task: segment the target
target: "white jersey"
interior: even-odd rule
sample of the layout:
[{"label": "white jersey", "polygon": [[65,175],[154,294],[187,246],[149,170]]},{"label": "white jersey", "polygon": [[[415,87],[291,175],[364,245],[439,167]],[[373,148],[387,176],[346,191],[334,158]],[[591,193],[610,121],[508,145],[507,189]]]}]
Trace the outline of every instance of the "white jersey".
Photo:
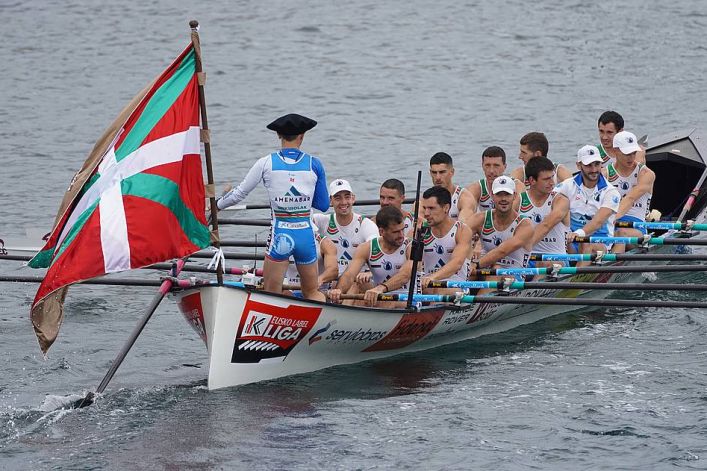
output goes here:
[{"label": "white jersey", "polygon": [[[481,234],[482,249],[482,253],[485,254],[493,250],[514,235],[516,229],[524,219],[520,214],[506,229],[500,231],[495,228],[493,221],[493,210],[488,210],[485,214],[484,223]],[[527,264],[529,256],[529,252],[522,247],[500,259],[495,263],[504,268],[524,268]]]},{"label": "white jersey", "polygon": [[582,174],[578,173],[577,175],[564,181],[557,186],[556,191],[568,197],[570,208],[570,230],[575,231],[585,226],[587,222],[591,220],[601,208],[605,207],[611,209],[613,213],[593,235],[613,237],[614,231],[614,218],[619,206],[621,196],[616,188],[608,183],[601,174],[595,188],[587,188],[583,183]]},{"label": "white jersey", "polygon": [[461,194],[465,189],[457,185],[454,191],[451,195],[451,203],[449,213],[449,217],[455,220],[458,218],[460,211],[458,205],[459,199]]},{"label": "white jersey", "polygon": [[406,253],[408,247],[410,243],[410,239],[405,239],[402,245],[394,250],[392,253],[387,253],[381,248],[380,237],[371,240],[369,252],[369,256],[367,262],[371,271],[374,285],[378,285],[390,279],[398,272],[408,259]]},{"label": "white jersey", "polygon": [[[639,162],[627,177],[622,176],[615,167],[613,163],[609,163],[607,167],[608,175],[608,180],[619,192],[622,198],[625,197],[638,182],[638,178],[643,169],[648,168]],[[648,214],[652,193],[644,193],[641,197],[636,200],[633,205],[624,215],[635,218],[641,221],[645,221],[646,215]]]},{"label": "white jersey", "polygon": [[[430,227],[424,228],[426,232],[424,239],[423,266],[425,275],[428,275],[439,270],[448,263],[456,246],[456,234],[461,228],[463,223],[456,221],[452,226],[448,233],[439,238],[434,235]],[[468,275],[469,267],[469,260],[467,257],[457,273],[448,278],[452,280],[466,280]]]},{"label": "white jersey", "polygon": [[[566,253],[566,234],[569,230],[568,226],[562,220],[549,231],[543,239],[539,241],[532,249],[532,253],[545,253],[547,254]],[[547,198],[546,201],[539,206],[535,206],[528,192],[521,193],[520,210],[520,215],[530,220],[534,227],[541,223],[551,212],[554,199],[558,193],[554,189]]]},{"label": "white jersey", "polygon": [[339,268],[339,276],[345,271],[353,257],[354,252],[360,244],[373,239],[379,235],[377,226],[369,219],[354,212],[352,222],[345,226],[340,226],[336,220],[335,213],[329,214],[317,214],[313,215],[314,222],[318,229],[319,233],[331,239],[337,249],[337,256]]}]

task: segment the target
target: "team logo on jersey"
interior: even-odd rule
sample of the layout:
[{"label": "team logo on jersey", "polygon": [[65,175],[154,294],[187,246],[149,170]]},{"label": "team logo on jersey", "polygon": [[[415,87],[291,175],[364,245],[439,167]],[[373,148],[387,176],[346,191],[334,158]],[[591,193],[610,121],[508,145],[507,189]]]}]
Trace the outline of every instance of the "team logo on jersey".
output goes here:
[{"label": "team logo on jersey", "polygon": [[542,221],[542,216],[538,213],[534,213],[536,214],[532,215],[533,221],[537,224],[541,223]]},{"label": "team logo on jersey", "polygon": [[290,254],[294,248],[295,244],[294,240],[289,234],[283,233],[277,233],[274,237],[271,251],[278,255],[286,256]]},{"label": "team logo on jersey", "polygon": [[389,271],[393,269],[393,263],[389,261],[385,260],[384,262],[383,260],[382,266],[384,270]]},{"label": "team logo on jersey", "polygon": [[620,184],[620,188],[625,191],[629,190],[630,186],[629,182],[623,181]]},{"label": "team logo on jersey", "polygon": [[612,198],[612,202],[615,204],[618,204],[620,200],[621,199],[617,196],[613,196]]},{"label": "team logo on jersey", "polygon": [[343,238],[340,238],[340,242],[341,246],[345,248],[349,248],[350,247],[350,243],[347,239]]},{"label": "team logo on jersey", "polygon": [[593,195],[593,199],[597,202],[601,201],[600,200],[600,196],[601,197],[600,193],[596,193]]},{"label": "team logo on jersey", "polygon": [[441,255],[444,254],[445,251],[443,246],[439,244],[435,244],[434,246],[434,250],[437,254]]},{"label": "team logo on jersey", "polygon": [[503,242],[501,238],[498,236],[494,236],[492,239],[492,241],[493,245],[497,247]]}]

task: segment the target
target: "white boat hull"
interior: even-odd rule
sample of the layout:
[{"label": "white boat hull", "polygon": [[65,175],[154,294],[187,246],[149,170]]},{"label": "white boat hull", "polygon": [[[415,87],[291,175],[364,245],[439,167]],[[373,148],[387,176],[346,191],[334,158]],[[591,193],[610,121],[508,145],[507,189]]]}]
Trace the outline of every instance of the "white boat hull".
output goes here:
[{"label": "white boat hull", "polygon": [[[206,343],[209,356],[208,389],[215,389],[309,372],[333,366],[371,360],[408,352],[423,350],[507,330],[561,313],[575,311],[581,307],[504,304],[481,304],[442,308],[426,308],[418,312],[392,311],[318,303],[227,286],[209,286],[189,290],[176,294],[180,310]],[[610,291],[581,292],[577,290],[525,290],[511,295],[525,297],[541,297],[545,296],[573,298],[578,296],[605,297]],[[614,282],[629,279],[631,274],[613,275],[574,275],[576,281]]]}]

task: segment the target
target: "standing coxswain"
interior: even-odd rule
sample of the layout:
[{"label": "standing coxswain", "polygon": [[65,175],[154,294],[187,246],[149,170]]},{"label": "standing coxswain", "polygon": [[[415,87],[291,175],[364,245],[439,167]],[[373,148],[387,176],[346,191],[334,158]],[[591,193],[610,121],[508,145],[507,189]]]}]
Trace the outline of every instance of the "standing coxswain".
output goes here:
[{"label": "standing coxswain", "polygon": [[303,296],[309,299],[324,301],[325,297],[318,289],[317,253],[314,233],[310,219],[312,207],[325,212],[329,205],[324,167],[319,159],[300,150],[305,132],[317,125],[316,121],[297,114],[287,114],[270,123],[267,128],[276,132],[281,142],[282,149],[258,160],[238,187],[229,191],[217,201],[217,208],[221,210],[240,202],[262,181],[267,191],[272,211],[272,225],[263,268],[264,274],[263,280],[265,292],[282,293],[284,276],[289,264],[289,257],[293,256],[301,281]]}]

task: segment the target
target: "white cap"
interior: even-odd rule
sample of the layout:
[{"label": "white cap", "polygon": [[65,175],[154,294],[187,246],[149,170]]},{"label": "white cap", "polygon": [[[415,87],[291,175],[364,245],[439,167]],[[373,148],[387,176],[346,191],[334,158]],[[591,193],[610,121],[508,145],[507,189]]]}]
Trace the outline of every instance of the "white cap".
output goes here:
[{"label": "white cap", "polygon": [[515,181],[510,177],[503,175],[495,179],[492,185],[492,193],[495,194],[502,192],[505,192],[511,194],[515,194]]},{"label": "white cap", "polygon": [[586,145],[578,150],[577,155],[577,162],[580,162],[584,165],[589,165],[594,162],[602,162],[603,160],[597,147],[593,145]]},{"label": "white cap", "polygon": [[613,139],[613,148],[619,148],[623,154],[629,154],[641,150],[636,137],[633,133],[626,131],[621,131],[616,134]]},{"label": "white cap", "polygon": [[330,183],[329,188],[329,193],[331,197],[342,191],[348,191],[353,193],[352,189],[348,181],[343,179],[336,179]]}]

